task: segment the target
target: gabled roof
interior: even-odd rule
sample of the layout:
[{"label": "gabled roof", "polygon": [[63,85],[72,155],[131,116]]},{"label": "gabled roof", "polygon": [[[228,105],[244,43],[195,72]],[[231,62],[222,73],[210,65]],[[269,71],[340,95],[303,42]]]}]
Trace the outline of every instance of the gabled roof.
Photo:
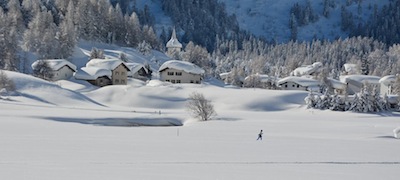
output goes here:
[{"label": "gabled roof", "polygon": [[205,73],[205,70],[192,63],[184,61],[175,60],[171,60],[166,62],[159,68],[159,72],[163,71],[166,69],[174,69],[183,71],[187,73],[195,74],[199,74],[200,75]]},{"label": "gabled roof", "polygon": [[176,36],[176,32],[174,28],[170,39],[167,43],[166,46],[168,48],[182,48],[182,45],[178,40]]},{"label": "gabled roof", "polygon": [[396,82],[396,78],[398,78],[394,75],[390,75],[382,77],[379,81],[379,83],[383,84],[387,86],[391,84],[394,84]]},{"label": "gabled roof", "polygon": [[95,80],[100,77],[107,76],[110,80],[112,75],[112,74],[110,70],[103,69],[95,67],[82,67],[81,69],[74,73],[74,77],[77,79],[82,80]]},{"label": "gabled roof", "polygon": [[131,73],[135,73],[138,72],[142,67],[146,72],[147,74],[148,72],[148,71],[144,66],[143,64],[135,63],[125,63],[129,69],[130,69]]},{"label": "gabled roof", "polygon": [[102,69],[110,70],[110,71],[115,69],[116,68],[120,65],[122,64],[129,72],[130,70],[124,62],[118,59],[91,59],[86,65],[86,67],[94,67]]},{"label": "gabled roof", "polygon": [[304,87],[320,86],[318,85],[322,84],[318,81],[313,79],[302,77],[290,76],[285,78],[284,78],[278,81],[278,85],[281,85],[285,83],[292,82],[300,85]]},{"label": "gabled roof", "polygon": [[77,71],[77,67],[73,64],[67,60],[63,59],[47,59],[43,60],[38,60],[36,61],[31,65],[32,69],[35,69],[40,61],[42,61],[46,62],[53,71],[57,71],[61,69],[61,68],[65,66],[69,67],[72,71],[76,72]]},{"label": "gabled roof", "polygon": [[346,89],[346,84],[342,82],[341,82],[338,80],[330,78],[328,78],[329,82],[331,83],[333,88],[335,89],[339,89],[344,90]]}]

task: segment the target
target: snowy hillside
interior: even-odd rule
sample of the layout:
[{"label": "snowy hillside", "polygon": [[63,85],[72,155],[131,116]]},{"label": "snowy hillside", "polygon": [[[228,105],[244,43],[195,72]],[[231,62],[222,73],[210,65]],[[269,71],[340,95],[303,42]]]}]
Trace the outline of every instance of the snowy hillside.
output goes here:
[{"label": "snowy hillside", "polygon": [[[274,40],[278,42],[286,42],[290,40],[289,20],[291,14],[290,10],[296,2],[301,6],[305,6],[308,0],[250,0],[246,1],[230,0],[218,0],[224,3],[229,14],[235,14],[241,28],[252,33],[257,36],[262,36],[269,40]],[[352,13],[356,24],[363,23],[373,14],[375,4],[379,8],[388,3],[388,0],[367,0],[359,1],[337,0],[310,0],[313,12],[319,17],[317,21],[298,28],[298,40],[303,41],[309,41],[315,38],[332,40],[341,37],[343,38],[348,37],[348,33],[343,31],[340,26],[342,22],[341,17],[342,5],[347,11]],[[162,28],[166,29],[174,26],[171,18],[167,16],[161,7],[161,0],[155,0],[149,1],[143,0],[137,0],[136,7],[143,10],[146,4],[150,12],[154,15],[156,28],[160,34]],[[324,2],[330,3],[327,9],[329,15],[325,18],[324,13]]]},{"label": "snowy hillside", "polygon": [[[274,39],[278,42],[287,42],[290,38],[289,20],[290,16],[290,8],[296,3],[302,5],[306,5],[306,0],[250,0],[246,1],[230,0],[218,0],[225,3],[228,13],[232,13],[236,14],[239,24],[242,29],[247,30],[259,36],[263,36],[269,40]],[[303,41],[303,40],[308,41],[315,37],[323,39],[329,39],[331,40],[340,37],[347,37],[348,35],[342,31],[340,26],[341,22],[341,7],[344,6],[357,17],[361,19],[361,23],[372,14],[374,5],[378,5],[379,8],[388,3],[388,0],[363,0],[361,4],[361,12],[358,11],[358,5],[355,1],[351,5],[346,6],[346,0],[335,0],[333,1],[335,5],[329,9],[330,13],[329,17],[325,18],[323,15],[323,4],[324,0],[310,0],[314,12],[318,14],[319,20],[316,22],[299,28],[298,36],[298,40]]]}]

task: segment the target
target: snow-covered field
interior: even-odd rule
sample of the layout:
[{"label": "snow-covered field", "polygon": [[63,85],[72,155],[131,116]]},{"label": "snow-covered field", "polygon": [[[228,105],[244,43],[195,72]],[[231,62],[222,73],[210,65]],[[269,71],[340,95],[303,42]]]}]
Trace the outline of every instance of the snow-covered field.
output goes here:
[{"label": "snow-covered field", "polygon": [[[351,180],[355,179],[372,180],[380,179],[391,180],[400,178],[400,141],[394,138],[393,130],[400,127],[400,114],[364,114],[309,110],[305,108],[303,99],[308,94],[298,91],[276,91],[256,89],[241,89],[225,87],[210,82],[199,85],[174,85],[162,83],[156,80],[146,83],[131,80],[128,86],[113,86],[98,88],[79,81],[62,81],[51,83],[26,75],[10,72],[5,73],[16,83],[18,94],[0,98],[0,179],[25,180],[60,180],[83,179],[87,180],[132,179],[274,179],[314,179]],[[194,91],[203,93],[206,98],[212,99],[218,115],[212,121],[204,122],[193,121],[185,109],[186,98]],[[264,129],[264,140],[256,141],[260,129]]]}]

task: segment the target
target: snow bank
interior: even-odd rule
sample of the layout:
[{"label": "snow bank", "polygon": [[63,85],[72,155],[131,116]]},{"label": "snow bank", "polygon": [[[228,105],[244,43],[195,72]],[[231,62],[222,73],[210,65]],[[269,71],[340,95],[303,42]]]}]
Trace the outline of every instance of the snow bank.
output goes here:
[{"label": "snow bank", "polygon": [[4,71],[10,80],[11,79],[13,81],[16,87],[16,96],[12,96],[12,100],[28,103],[39,103],[37,102],[43,103],[47,105],[56,105],[79,106],[102,106],[102,105],[87,97],[77,92],[62,88],[56,83],[50,82],[28,75],[16,72]]},{"label": "snow bank", "polygon": [[394,137],[398,139],[400,139],[400,127],[397,128],[393,130],[394,133]]}]

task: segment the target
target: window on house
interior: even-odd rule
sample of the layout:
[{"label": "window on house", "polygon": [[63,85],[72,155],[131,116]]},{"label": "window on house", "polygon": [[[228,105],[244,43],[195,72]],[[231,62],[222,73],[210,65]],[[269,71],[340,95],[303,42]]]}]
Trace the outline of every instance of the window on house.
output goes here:
[{"label": "window on house", "polygon": [[286,84],[285,87],[286,88],[289,86]]},{"label": "window on house", "polygon": [[176,80],[177,83],[181,83],[181,80]]},{"label": "window on house", "polygon": [[121,72],[121,75],[125,75],[125,72]]},{"label": "window on house", "polygon": [[200,82],[198,81],[196,81],[196,84],[200,84]]},{"label": "window on house", "polygon": [[174,75],[174,72],[168,72],[167,75],[172,76]]},{"label": "window on house", "polygon": [[301,87],[299,86],[301,85],[297,85],[297,88]]},{"label": "window on house", "polygon": [[182,72],[176,72],[175,75],[178,76],[182,76]]},{"label": "window on house", "polygon": [[115,82],[117,85],[119,83],[119,79],[116,79]]},{"label": "window on house", "polygon": [[190,83],[194,83],[194,81],[192,80],[190,80]]},{"label": "window on house", "polygon": [[119,75],[119,72],[115,72],[115,75]]},{"label": "window on house", "polygon": [[292,86],[293,87],[295,87],[294,83]]},{"label": "window on house", "polygon": [[171,81],[167,79],[167,80],[164,81],[169,82]]},{"label": "window on house", "polygon": [[171,83],[175,83],[175,80],[171,80]]}]

